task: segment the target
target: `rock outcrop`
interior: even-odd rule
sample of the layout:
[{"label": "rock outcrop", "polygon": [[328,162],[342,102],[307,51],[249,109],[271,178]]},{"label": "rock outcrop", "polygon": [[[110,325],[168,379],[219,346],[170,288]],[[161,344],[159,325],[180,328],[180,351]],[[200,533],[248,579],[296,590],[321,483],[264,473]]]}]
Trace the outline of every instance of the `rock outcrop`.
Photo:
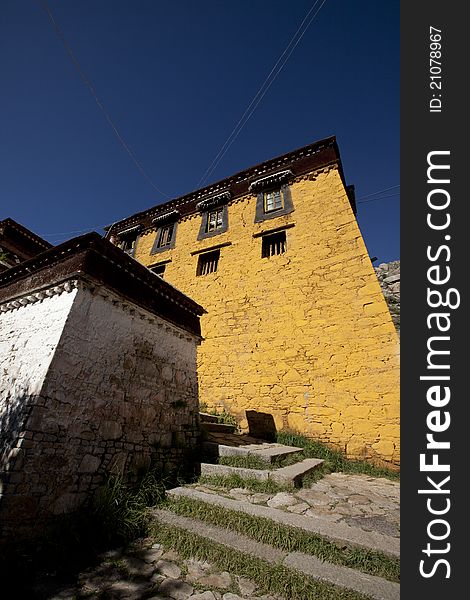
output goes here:
[{"label": "rock outcrop", "polygon": [[400,261],[391,261],[393,262],[379,264],[375,269],[377,276],[386,300],[394,323],[398,332],[400,331]]}]

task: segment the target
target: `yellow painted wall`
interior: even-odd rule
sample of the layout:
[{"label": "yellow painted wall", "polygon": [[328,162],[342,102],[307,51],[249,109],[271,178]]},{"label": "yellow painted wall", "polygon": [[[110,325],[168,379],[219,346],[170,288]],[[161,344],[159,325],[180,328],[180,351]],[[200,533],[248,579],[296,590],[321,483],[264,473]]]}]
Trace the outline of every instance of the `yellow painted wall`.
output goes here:
[{"label": "yellow painted wall", "polygon": [[[228,208],[228,232],[197,242],[201,219],[199,212],[178,222],[175,248],[153,256],[149,254],[156,235],[155,229],[145,231],[138,240],[135,257],[147,266],[171,258],[163,277],[208,310],[201,320],[203,342],[200,347],[198,361],[200,402],[238,415],[243,427],[245,408],[273,414],[278,429],[294,429],[346,451],[348,456],[377,459],[399,464],[399,341],[337,168],[295,178],[291,188],[294,213],[254,224],[256,194],[230,202]],[[261,258],[261,238],[252,234],[290,223],[296,224],[287,230],[287,253],[269,258]],[[221,248],[218,272],[196,277],[197,256],[190,252],[225,242],[232,244]]]}]

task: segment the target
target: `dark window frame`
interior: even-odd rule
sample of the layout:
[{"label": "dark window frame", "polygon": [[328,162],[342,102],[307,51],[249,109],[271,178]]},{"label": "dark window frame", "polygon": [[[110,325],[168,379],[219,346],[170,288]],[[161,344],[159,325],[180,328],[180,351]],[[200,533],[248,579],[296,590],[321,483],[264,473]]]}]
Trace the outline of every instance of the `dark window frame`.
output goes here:
[{"label": "dark window frame", "polygon": [[163,278],[164,273],[166,269],[166,265],[169,263],[166,262],[158,264],[148,267],[151,272]]},{"label": "dark window frame", "polygon": [[[202,214],[201,224],[197,239],[200,240],[210,238],[220,234],[225,233],[228,229],[228,208],[227,204],[206,208]],[[208,227],[209,219],[209,214],[218,210],[222,210],[222,224],[220,228],[211,231],[207,231]]]},{"label": "dark window frame", "polygon": [[[261,258],[271,258],[274,256],[279,256],[287,252],[287,239],[286,228],[276,232],[268,233],[262,236],[262,241]],[[271,252],[273,247],[279,248],[279,251]]]},{"label": "dark window frame", "polygon": [[[265,221],[274,218],[292,213],[294,210],[291,191],[289,184],[286,183],[281,185],[270,186],[265,189],[260,190],[257,195],[255,218],[254,222],[257,223]],[[273,209],[266,212],[265,205],[265,197],[267,193],[278,191],[281,193],[283,201],[283,207],[278,209]]]},{"label": "dark window frame", "polygon": [[[134,257],[137,244],[141,231],[137,230],[124,234],[121,238],[118,233],[117,247],[118,247],[129,256]],[[125,248],[124,245],[130,241],[132,246],[129,248]]]},{"label": "dark window frame", "polygon": [[[161,224],[158,228],[156,234],[155,240],[152,247],[150,254],[153,255],[162,252],[166,251],[175,247],[176,238],[177,230],[177,221],[168,221]],[[173,226],[172,237],[169,244],[162,246],[160,244],[164,229]]]},{"label": "dark window frame", "polygon": [[[196,277],[205,276],[217,272],[220,260],[220,249],[215,249],[207,252],[203,252],[199,253],[197,265],[196,270]],[[205,269],[208,265],[210,270]],[[213,261],[210,263],[211,259]]]}]

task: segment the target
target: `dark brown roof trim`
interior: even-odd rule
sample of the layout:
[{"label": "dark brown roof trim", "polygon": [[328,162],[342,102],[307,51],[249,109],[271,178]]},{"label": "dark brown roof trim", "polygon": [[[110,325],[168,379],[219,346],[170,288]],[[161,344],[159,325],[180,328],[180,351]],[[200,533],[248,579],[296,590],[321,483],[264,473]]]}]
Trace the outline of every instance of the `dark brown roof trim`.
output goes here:
[{"label": "dark brown roof trim", "polygon": [[45,240],[22,225],[10,218],[7,218],[0,221],[0,244],[16,254],[24,260],[53,247],[50,243]]},{"label": "dark brown roof trim", "polygon": [[158,215],[173,210],[179,210],[181,217],[197,212],[197,204],[211,196],[216,195],[225,191],[230,191],[232,200],[250,193],[249,188],[251,183],[263,177],[276,174],[280,171],[291,170],[294,177],[298,176],[319,168],[334,164],[338,164],[340,174],[344,184],[344,178],[339,151],[335,136],[333,136],[261,163],[202,189],[194,191],[178,198],[132,215],[105,228],[108,237],[112,233],[117,234],[123,229],[135,224],[142,224],[146,229],[154,226],[153,221]]},{"label": "dark brown roof trim", "polygon": [[288,169],[263,177],[252,182],[249,186],[249,191],[257,192],[265,189],[274,185],[279,185],[284,183],[293,177],[292,170]]},{"label": "dark brown roof trim", "polygon": [[202,307],[166,281],[156,275],[97,233],[93,232],[82,236],[75,238],[44,252],[33,258],[0,274],[0,303],[12,300],[34,291],[49,287],[73,278],[82,278],[104,286],[137,305],[198,336],[201,335],[199,317],[205,312]]}]

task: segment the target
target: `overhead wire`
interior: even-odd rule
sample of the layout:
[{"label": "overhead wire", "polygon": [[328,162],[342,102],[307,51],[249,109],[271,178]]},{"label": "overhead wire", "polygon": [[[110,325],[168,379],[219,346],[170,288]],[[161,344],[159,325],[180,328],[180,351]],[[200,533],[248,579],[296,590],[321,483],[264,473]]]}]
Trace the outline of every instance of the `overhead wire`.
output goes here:
[{"label": "overhead wire", "polygon": [[[239,120],[213,160],[199,181],[196,187],[200,187],[203,183],[214,171],[230,147],[236,139],[279,74],[287,62],[293,52],[303,37],[310,25],[327,0],[323,0],[320,5],[310,18],[312,12],[321,0],[316,0],[304,18],[284,50],[272,68],[270,72],[245,110],[242,116]],[[308,21],[300,36],[299,33],[308,19]]]},{"label": "overhead wire", "polygon": [[118,140],[137,168],[141,174],[152,187],[160,194],[168,198],[170,196],[157,187],[145,170],[143,166],[124,139],[101,100],[98,96],[96,91],[90,80],[82,68],[64,34],[53,15],[50,8],[45,0],[37,0],[48,16],[55,30],[72,62],[77,70],[83,82],[93,97],[98,107],[115,134]]},{"label": "overhead wire", "polygon": [[400,196],[400,192],[393,194],[380,197],[376,198],[372,198],[367,200],[359,200],[355,202],[358,204],[372,202],[386,199],[394,197]]},{"label": "overhead wire", "polygon": [[373,193],[371,193],[361,197],[360,199],[369,198],[367,197],[375,196],[384,192],[389,191],[396,188],[400,187],[400,184],[399,184],[380,190],[379,190]]}]

